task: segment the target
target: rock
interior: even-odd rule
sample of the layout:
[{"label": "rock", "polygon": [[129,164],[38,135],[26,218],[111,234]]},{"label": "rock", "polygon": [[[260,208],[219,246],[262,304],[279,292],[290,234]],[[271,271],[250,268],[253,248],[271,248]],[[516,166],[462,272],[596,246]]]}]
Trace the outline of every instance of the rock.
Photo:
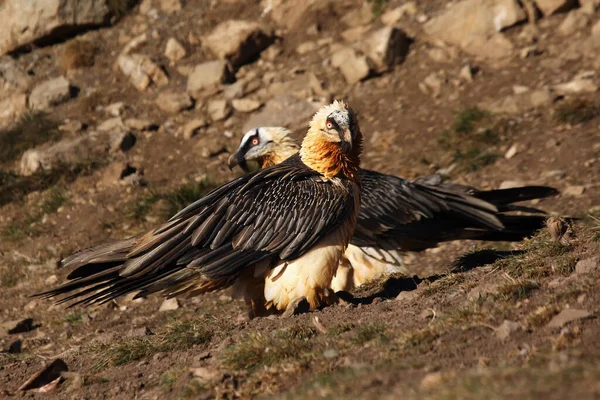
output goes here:
[{"label": "rock", "polygon": [[508,149],[504,156],[506,160],[507,159],[512,159],[517,153],[519,149],[519,146],[515,143]]},{"label": "rock", "polygon": [[0,324],[0,337],[8,335],[23,333],[29,332],[34,330],[40,325],[34,325],[34,322],[32,318],[26,318],[22,319],[4,322]]},{"label": "rock", "polygon": [[592,257],[587,259],[579,260],[576,264],[575,269],[576,273],[581,274],[585,274],[592,273],[600,267],[600,257]]},{"label": "rock", "polygon": [[88,162],[94,160],[98,160],[106,158],[111,150],[115,151],[122,149],[126,149],[131,146],[132,140],[127,131],[115,122],[110,122],[114,125],[112,130],[106,126],[107,131],[91,132],[85,134],[74,138],[70,138],[51,144],[47,144],[28,150],[22,155],[19,166],[20,174],[28,176],[42,170],[47,171],[52,170],[62,165],[75,165]]},{"label": "rock", "polygon": [[157,127],[157,125],[149,121],[144,119],[131,118],[124,121],[124,125],[129,129],[133,130],[142,131],[155,130]]},{"label": "rock", "polygon": [[[360,26],[351,28],[344,31],[341,34],[342,39],[347,42],[355,42],[360,40],[364,38],[365,34],[370,31],[370,26],[366,25],[364,26]],[[315,48],[317,47],[315,43]]]},{"label": "rock", "polygon": [[401,30],[397,28],[387,26],[374,32],[365,40],[360,44],[363,51],[372,62],[375,70],[380,73],[388,70],[395,65],[403,62],[409,50],[410,40],[406,34]]},{"label": "rock", "polygon": [[166,44],[165,51],[165,55],[170,61],[174,62],[178,61],[184,58],[188,54],[183,46],[183,45],[174,38],[169,38]]},{"label": "rock", "polygon": [[246,132],[251,129],[262,126],[285,126],[292,130],[301,127],[305,127],[307,123],[313,115],[318,109],[318,105],[309,102],[290,95],[283,95],[274,98],[266,102],[264,107],[258,112],[251,115],[243,126],[242,131]]},{"label": "rock", "polygon": [[181,10],[182,9],[182,5],[181,0],[158,0],[158,5],[161,11],[171,14]]},{"label": "rock", "polygon": [[254,111],[260,108],[262,104],[259,101],[251,99],[246,98],[242,99],[236,99],[232,100],[232,104],[233,108],[237,111],[246,113]]},{"label": "rock", "polygon": [[547,178],[551,178],[559,180],[563,179],[567,176],[566,171],[562,170],[548,170],[550,171],[545,171],[542,173],[542,177]]},{"label": "rock", "polygon": [[424,85],[431,90],[433,97],[437,97],[440,95],[442,87],[443,81],[438,77],[437,73],[432,73],[427,76],[423,82]]},{"label": "rock", "polygon": [[501,182],[501,184],[499,185],[499,189],[508,189],[520,187],[525,186],[525,185],[522,181],[514,180],[508,180]]},{"label": "rock", "polygon": [[58,281],[58,277],[54,274],[53,274],[46,278],[44,282],[46,286],[51,286],[55,285]]},{"label": "rock", "polygon": [[234,77],[227,63],[223,61],[210,61],[196,66],[188,78],[187,89],[191,96],[197,99],[201,92],[209,92],[205,94],[210,94],[220,90],[222,83],[230,83],[234,81]]},{"label": "rock", "polygon": [[545,16],[551,15],[560,12],[565,12],[577,7],[577,0],[534,0],[538,8],[542,13]]},{"label": "rock", "polygon": [[226,100],[210,100],[207,105],[207,111],[213,121],[218,121],[226,119],[231,113],[231,108]]},{"label": "rock", "polygon": [[581,77],[576,77],[575,79],[569,82],[555,85],[553,87],[554,91],[559,95],[573,94],[578,93],[593,93],[598,90],[598,86],[590,79]]},{"label": "rock", "polygon": [[577,197],[582,196],[585,190],[585,187],[581,185],[570,185],[572,186],[567,186],[562,192],[562,194],[566,196]]},{"label": "rock", "polygon": [[214,382],[219,380],[223,378],[223,373],[218,371],[213,368],[196,367],[198,368],[190,368],[190,371],[194,377],[198,378],[205,382]]},{"label": "rock", "polygon": [[108,114],[113,116],[114,117],[119,117],[123,111],[125,107],[123,102],[116,102],[104,107],[104,111]]},{"label": "rock", "polygon": [[10,57],[6,56],[4,57],[0,57],[0,100],[2,100],[17,92],[23,92],[29,89],[31,83],[31,79],[23,69],[18,64],[15,60]]},{"label": "rock", "polygon": [[134,329],[130,330],[126,336],[129,338],[140,338],[154,335],[154,333],[147,327],[142,327]]},{"label": "rock", "polygon": [[135,144],[137,140],[136,136],[132,133],[124,129],[118,129],[110,132],[109,137],[109,143],[110,151],[114,153],[119,151],[126,152],[130,150]]},{"label": "rock", "polygon": [[459,78],[460,78],[466,82],[473,82],[473,68],[468,64],[462,67],[459,73]]},{"label": "rock", "polygon": [[0,26],[0,55],[20,49],[28,45],[50,43],[58,41],[68,35],[73,36],[77,33],[107,24],[111,15],[106,1],[90,0],[4,0],[0,10],[0,18],[3,22]]},{"label": "rock", "polygon": [[195,119],[190,121],[184,126],[183,131],[183,138],[186,139],[190,139],[197,134],[198,131],[203,128],[207,126],[207,122],[203,119]]},{"label": "rock", "polygon": [[404,16],[414,16],[417,12],[417,7],[415,1],[408,1],[402,5],[381,15],[381,22],[385,25],[391,26],[395,26]]},{"label": "rock", "polygon": [[582,30],[589,25],[591,19],[590,15],[582,10],[577,10],[569,13],[567,15],[563,21],[558,28],[558,33],[563,36],[567,37],[572,35]]},{"label": "rock", "polygon": [[288,306],[282,315],[282,318],[288,318],[295,315],[299,315],[310,311],[310,305],[308,301],[304,296],[295,300],[290,304]]},{"label": "rock", "polygon": [[32,91],[29,97],[29,107],[38,110],[43,110],[53,106],[57,105],[66,101],[72,97],[72,88],[69,82],[65,77],[61,76],[61,77],[56,78],[45,81],[35,86]]},{"label": "rock", "polygon": [[415,290],[412,290],[408,291],[402,291],[397,295],[396,300],[402,302],[412,302],[418,298],[419,297],[419,293]]},{"label": "rock", "polygon": [[68,367],[64,361],[60,359],[56,359],[48,365],[33,375],[24,383],[19,388],[20,391],[25,391],[33,389],[39,389],[40,392],[46,392],[53,387],[48,385],[60,382],[61,374],[68,371]]},{"label": "rock", "polygon": [[8,126],[12,124],[16,119],[27,111],[27,95],[24,93],[16,93],[18,94],[13,94],[3,100],[0,100],[0,127],[4,125]]},{"label": "rock", "polygon": [[183,92],[178,92],[168,91],[160,94],[155,101],[159,108],[168,113],[173,114],[178,114],[183,111],[192,108],[194,104],[193,100],[187,93]]},{"label": "rock", "polygon": [[[304,42],[298,45],[295,50],[298,54],[302,55],[313,51],[318,48],[318,46],[316,42],[312,41],[307,41],[309,42]],[[343,37],[343,32],[342,35]]]},{"label": "rock", "polygon": [[121,54],[117,59],[116,64],[123,74],[129,77],[134,86],[140,91],[144,91],[149,85],[153,83],[159,87],[162,87],[168,84],[168,78],[162,69],[147,56],[142,54]]},{"label": "rock", "polygon": [[332,66],[339,68],[346,81],[350,84],[354,84],[368,77],[370,73],[370,68],[366,56],[359,56],[353,48],[349,47],[345,47],[334,54],[333,53],[331,60]]},{"label": "rock", "polygon": [[104,171],[101,178],[100,185],[105,187],[109,187],[121,184],[138,184],[142,182],[143,178],[143,173],[128,163],[118,161],[110,164]]},{"label": "rock", "polygon": [[159,312],[173,311],[178,309],[180,306],[178,299],[174,298],[170,298],[164,300],[159,309]]},{"label": "rock", "polygon": [[104,121],[97,126],[96,129],[101,132],[110,132],[118,130],[122,130],[126,128],[125,127],[121,118],[119,117],[114,117],[116,118],[111,118]]},{"label": "rock", "polygon": [[511,334],[521,329],[521,325],[513,321],[505,320],[503,322],[495,331],[497,338],[503,341],[507,339]]},{"label": "rock", "polygon": [[203,43],[214,55],[222,60],[228,60],[234,67],[238,67],[257,57],[260,53],[272,43],[274,39],[271,33],[264,30],[258,23],[254,22],[239,20],[228,20],[219,24],[205,39]]},{"label": "rock", "polygon": [[443,14],[428,21],[424,26],[425,32],[433,39],[458,46],[471,55],[492,59],[506,58],[512,54],[513,47],[511,42],[499,33],[502,30],[526,19],[526,14],[520,7],[518,1],[514,0],[463,0],[449,7]]},{"label": "rock", "polygon": [[326,349],[323,353],[323,357],[324,355],[325,359],[330,360],[336,359],[339,355],[338,351],[334,349],[328,348],[330,349]]},{"label": "rock", "polygon": [[572,309],[570,308],[562,310],[559,314],[555,315],[547,325],[547,327],[552,328],[560,328],[570,322],[590,317],[592,314],[586,310],[576,309]]},{"label": "rock", "polygon": [[423,390],[429,390],[440,387],[443,384],[444,378],[443,374],[440,372],[432,372],[426,374],[422,379],[420,383],[420,388]]}]

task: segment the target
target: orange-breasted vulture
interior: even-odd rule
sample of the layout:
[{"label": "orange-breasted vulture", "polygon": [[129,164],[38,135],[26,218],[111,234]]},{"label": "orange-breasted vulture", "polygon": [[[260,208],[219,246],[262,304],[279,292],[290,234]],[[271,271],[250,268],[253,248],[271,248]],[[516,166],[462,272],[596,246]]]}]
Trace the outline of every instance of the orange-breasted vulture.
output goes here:
[{"label": "orange-breasted vulture", "polygon": [[[406,271],[402,261],[402,252],[419,251],[437,246],[440,242],[464,239],[492,241],[518,241],[530,235],[543,226],[546,217],[541,210],[519,206],[512,203],[558,195],[558,191],[550,187],[528,186],[509,189],[482,191],[462,185],[441,183],[433,177],[420,178],[413,182],[397,177],[361,168],[361,206],[354,235],[332,283],[333,291],[347,290],[385,274]],[[262,168],[269,168],[288,159],[298,152],[299,148],[287,129],[280,127],[261,127],[248,131],[242,138],[238,149],[230,157],[228,163],[230,168],[240,165],[247,173],[250,169],[247,162],[256,162]],[[514,211],[523,211],[527,215],[515,215]]]},{"label": "orange-breasted vulture", "polygon": [[359,161],[362,145],[362,136],[355,114],[345,103],[337,101],[318,110],[311,121],[308,131],[297,154],[276,165],[240,177],[215,189],[179,212],[164,224],[140,236],[92,247],[76,253],[62,261],[65,268],[73,268],[66,283],[39,295],[47,297],[69,294],[59,301],[85,305],[103,303],[133,291],[139,296],[161,291],[167,297],[185,293],[194,295],[232,286],[233,296],[244,298],[256,316],[268,311],[283,311],[297,299],[306,298],[313,309],[327,304],[335,298],[330,286],[339,263],[353,233],[360,204]]}]

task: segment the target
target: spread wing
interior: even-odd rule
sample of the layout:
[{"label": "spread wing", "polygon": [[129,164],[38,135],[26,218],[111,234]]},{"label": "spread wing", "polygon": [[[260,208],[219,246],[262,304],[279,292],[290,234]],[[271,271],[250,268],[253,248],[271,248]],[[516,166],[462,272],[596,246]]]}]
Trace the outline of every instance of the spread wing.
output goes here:
[{"label": "spread wing", "polygon": [[297,155],[284,163],[241,177],[218,188],[184,209],[162,226],[142,236],[85,250],[64,260],[65,267],[77,268],[67,277],[73,280],[42,294],[47,297],[82,289],[60,301],[67,301],[87,296],[75,304],[102,303],[132,291],[153,292],[162,290],[172,295],[190,290],[197,292],[212,290],[229,285],[243,269],[263,260],[290,260],[300,257],[320,239],[340,226],[354,211],[352,181],[341,181],[337,184],[322,179],[318,174],[301,163]]},{"label": "spread wing", "polygon": [[[556,191],[552,188],[540,187],[529,187],[490,191],[477,191],[471,188],[456,185],[410,182],[394,176],[382,174],[368,170],[362,170],[362,202],[352,243],[362,248],[373,248],[385,251],[397,250],[406,251],[417,251],[436,246],[438,242],[461,239],[500,240],[519,240],[543,226],[544,217],[539,215],[529,216],[505,215],[502,211],[521,210],[527,209],[509,205],[513,202],[556,195]],[[533,213],[540,210],[528,209]]]}]

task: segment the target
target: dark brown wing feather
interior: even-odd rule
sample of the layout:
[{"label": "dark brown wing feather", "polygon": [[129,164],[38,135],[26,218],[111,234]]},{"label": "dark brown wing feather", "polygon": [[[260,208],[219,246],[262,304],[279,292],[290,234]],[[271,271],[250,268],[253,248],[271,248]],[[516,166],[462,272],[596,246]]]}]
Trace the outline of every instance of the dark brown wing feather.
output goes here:
[{"label": "dark brown wing feather", "polygon": [[211,290],[230,284],[244,268],[266,259],[275,260],[290,260],[300,257],[318,241],[343,223],[354,213],[353,182],[343,180],[338,184],[323,180],[321,176],[301,163],[297,155],[282,164],[241,177],[218,188],[179,212],[164,225],[141,236],[84,250],[63,260],[65,266],[77,268],[68,276],[72,281],[40,294],[47,297],[84,289],[62,300],[72,300],[84,297],[78,303],[101,303],[132,291],[153,292],[160,290],[173,294],[188,290]]},{"label": "dark brown wing feather", "polygon": [[[479,191],[471,187],[453,184],[444,184],[432,177],[423,178],[412,183],[397,177],[368,170],[362,170],[361,207],[358,217],[356,230],[351,243],[361,247],[373,247],[384,250],[418,251],[436,246],[440,242],[461,239],[494,240],[508,241],[521,239],[530,235],[543,226],[545,217],[540,210],[516,206],[511,203],[551,196],[559,193],[553,188],[534,186],[501,190]],[[508,211],[528,211],[539,215],[507,215]]]}]

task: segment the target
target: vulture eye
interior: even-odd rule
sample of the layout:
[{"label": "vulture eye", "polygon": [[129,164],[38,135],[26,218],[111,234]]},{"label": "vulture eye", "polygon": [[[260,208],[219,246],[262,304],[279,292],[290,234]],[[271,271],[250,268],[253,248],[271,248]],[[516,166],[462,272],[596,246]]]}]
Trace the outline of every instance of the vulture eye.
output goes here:
[{"label": "vulture eye", "polygon": [[259,139],[256,137],[252,139],[251,142],[252,145],[257,145],[259,143]]},{"label": "vulture eye", "polygon": [[332,122],[331,121],[327,121],[326,124],[326,128],[329,130],[333,129],[334,127]]}]

